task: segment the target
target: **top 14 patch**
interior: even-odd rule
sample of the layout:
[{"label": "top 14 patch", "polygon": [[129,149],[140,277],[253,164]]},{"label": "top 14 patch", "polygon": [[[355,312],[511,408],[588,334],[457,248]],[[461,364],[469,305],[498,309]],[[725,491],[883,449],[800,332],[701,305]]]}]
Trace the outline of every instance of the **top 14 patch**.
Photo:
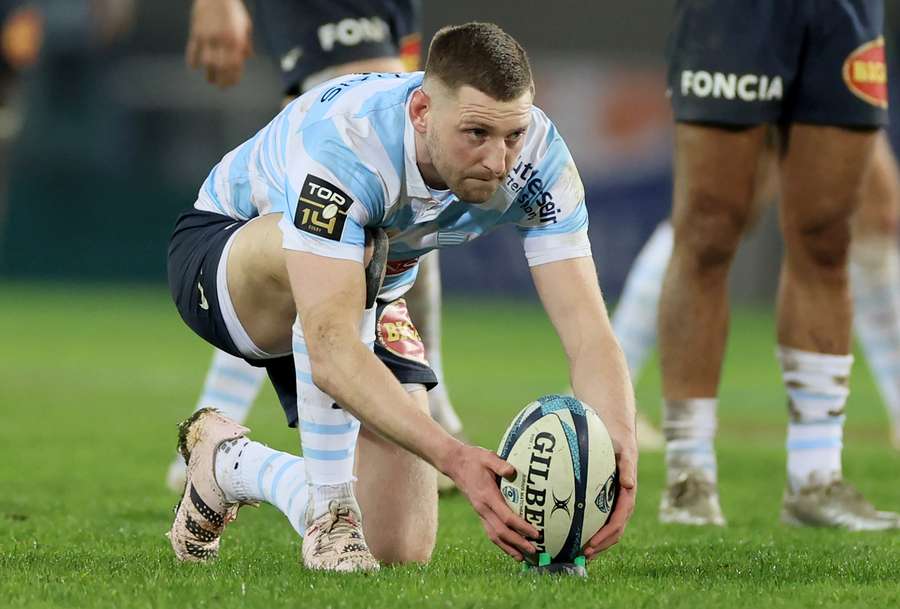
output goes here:
[{"label": "top 14 patch", "polygon": [[341,240],[348,212],[353,200],[338,187],[325,180],[309,174],[304,183],[299,196],[294,221],[294,225],[305,232],[334,241]]}]

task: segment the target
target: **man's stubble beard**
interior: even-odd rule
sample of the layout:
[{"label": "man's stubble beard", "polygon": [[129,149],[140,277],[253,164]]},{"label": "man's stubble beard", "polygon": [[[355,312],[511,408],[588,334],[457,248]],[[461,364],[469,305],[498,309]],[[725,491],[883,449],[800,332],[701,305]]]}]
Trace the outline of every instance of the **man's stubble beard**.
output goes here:
[{"label": "man's stubble beard", "polygon": [[[499,183],[486,197],[474,196],[474,193],[468,193],[462,192],[462,178],[457,185],[452,183],[444,176],[449,175],[450,171],[443,171],[445,158],[443,149],[432,132],[426,132],[425,143],[432,165],[440,178],[444,183],[444,188],[449,190],[462,201],[475,204],[485,203],[491,199],[499,188]],[[478,192],[482,192],[481,188]]]}]

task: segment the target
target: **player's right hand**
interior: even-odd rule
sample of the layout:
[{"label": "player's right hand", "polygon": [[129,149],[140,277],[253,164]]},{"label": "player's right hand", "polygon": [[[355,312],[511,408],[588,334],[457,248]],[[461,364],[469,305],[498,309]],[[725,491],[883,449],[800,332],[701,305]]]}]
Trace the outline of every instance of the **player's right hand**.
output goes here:
[{"label": "player's right hand", "polygon": [[512,511],[501,496],[497,482],[497,476],[509,478],[516,475],[515,468],[492,452],[482,448],[460,444],[445,472],[468,499],[480,518],[485,531],[492,542],[517,561],[521,561],[524,554],[535,554],[536,547],[527,539],[536,539],[540,532]]},{"label": "player's right hand", "polygon": [[186,61],[191,68],[201,68],[205,70],[207,81],[222,88],[236,84],[241,78],[245,60],[252,54],[252,21],[246,8],[241,0],[195,0],[192,11],[189,37],[186,48]]}]

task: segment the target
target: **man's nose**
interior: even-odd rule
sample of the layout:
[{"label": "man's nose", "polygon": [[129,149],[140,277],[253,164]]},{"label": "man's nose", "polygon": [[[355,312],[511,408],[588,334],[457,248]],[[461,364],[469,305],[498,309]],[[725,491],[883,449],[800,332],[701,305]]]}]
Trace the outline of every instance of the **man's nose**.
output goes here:
[{"label": "man's nose", "polygon": [[491,172],[493,176],[499,179],[506,175],[506,144],[504,140],[500,140],[490,144],[481,163]]}]

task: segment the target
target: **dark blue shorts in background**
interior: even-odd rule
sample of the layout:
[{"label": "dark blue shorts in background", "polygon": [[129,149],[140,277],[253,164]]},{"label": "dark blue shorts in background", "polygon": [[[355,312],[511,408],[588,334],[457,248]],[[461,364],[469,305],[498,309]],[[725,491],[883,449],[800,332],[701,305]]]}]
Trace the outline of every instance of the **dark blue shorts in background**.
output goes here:
[{"label": "dark blue shorts in background", "polygon": [[[296,427],[298,418],[295,365],[292,355],[266,359],[249,359],[240,353],[230,336],[219,306],[216,276],[222,253],[230,236],[247,221],[234,219],[225,215],[192,209],[180,214],[176,222],[168,252],[167,270],[169,287],[178,312],[187,325],[199,336],[217,348],[246,361],[253,366],[265,368],[285,413],[289,427]],[[409,317],[403,298],[389,302],[378,302],[376,312],[377,319],[374,352],[401,383],[418,383],[430,389],[437,385],[437,377],[425,358],[424,347]]]},{"label": "dark blue shorts in background", "polygon": [[255,21],[267,48],[279,71],[285,93],[289,95],[297,95],[303,92],[303,82],[310,76],[333,66],[356,61],[384,57],[399,56],[403,58],[409,70],[417,70],[421,48],[421,0],[255,0]]},{"label": "dark blue shorts in background", "polygon": [[884,15],[883,0],[677,0],[674,25],[668,44],[668,83],[676,121],[750,125],[765,123],[805,123],[840,126],[877,127],[887,123],[887,81],[882,34]]}]

